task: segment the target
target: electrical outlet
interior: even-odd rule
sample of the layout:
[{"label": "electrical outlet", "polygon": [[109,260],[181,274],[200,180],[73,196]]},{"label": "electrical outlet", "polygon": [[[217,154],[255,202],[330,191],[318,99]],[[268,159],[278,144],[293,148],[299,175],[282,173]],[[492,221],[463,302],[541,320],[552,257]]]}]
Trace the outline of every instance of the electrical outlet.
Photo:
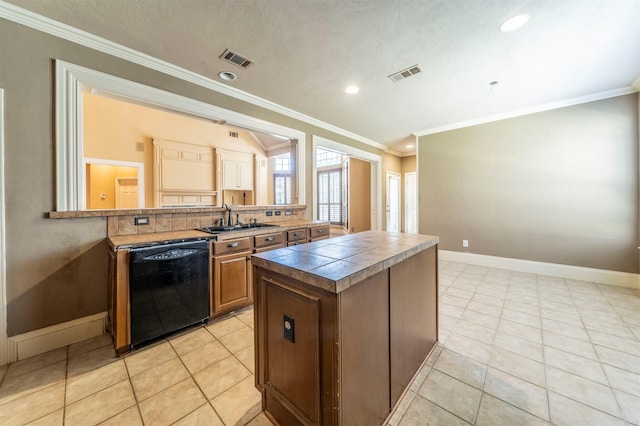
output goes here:
[{"label": "electrical outlet", "polygon": [[295,343],[295,324],[294,319],[286,315],[283,315],[283,332],[284,338],[292,342],[293,343]]},{"label": "electrical outlet", "polygon": [[281,211],[275,211],[275,216],[281,216]]},{"label": "electrical outlet", "polygon": [[150,223],[150,221],[149,216],[143,216],[139,217],[135,217],[134,220],[134,225],[149,225]]},{"label": "electrical outlet", "polygon": [[464,248],[468,248],[469,247],[469,243],[468,240],[464,240],[463,239],[462,244]]},{"label": "electrical outlet", "polygon": [[266,216],[273,216],[273,211],[267,211],[265,212]]}]

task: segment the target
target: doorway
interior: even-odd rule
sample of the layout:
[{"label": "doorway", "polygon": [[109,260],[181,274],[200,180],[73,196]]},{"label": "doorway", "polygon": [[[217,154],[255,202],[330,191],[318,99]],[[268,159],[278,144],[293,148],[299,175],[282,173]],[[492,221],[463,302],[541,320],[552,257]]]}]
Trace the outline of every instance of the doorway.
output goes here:
[{"label": "doorway", "polygon": [[389,232],[400,232],[401,226],[400,220],[401,216],[400,211],[401,201],[400,186],[401,188],[400,179],[400,174],[393,172],[387,172],[386,177],[386,230]]},{"label": "doorway", "polygon": [[117,161],[85,157],[84,180],[86,184],[85,208],[90,210],[94,209],[135,208],[145,208],[144,163]]},{"label": "doorway", "polygon": [[[349,222],[349,214],[354,206],[361,210],[361,216],[367,216],[366,223],[360,225],[348,223],[344,231],[357,232],[367,229],[382,230],[382,217],[379,212],[381,207],[383,182],[382,177],[382,156],[368,152],[314,135],[312,141],[312,159],[313,219],[318,221],[318,177],[317,152],[319,148],[340,153],[350,160],[342,167],[343,171],[342,181],[347,182],[347,187],[342,186],[345,192],[342,197],[344,205],[341,211],[346,213],[346,219],[342,217],[341,222]],[[355,176],[350,170],[355,167],[361,170],[366,170],[366,175],[361,178],[357,186],[349,182],[348,175]],[[356,191],[365,197],[357,201],[350,201],[348,193],[355,195]]]},{"label": "doorway", "polygon": [[416,172],[408,172],[404,173],[405,183],[405,233],[418,233],[417,218],[417,176]]}]

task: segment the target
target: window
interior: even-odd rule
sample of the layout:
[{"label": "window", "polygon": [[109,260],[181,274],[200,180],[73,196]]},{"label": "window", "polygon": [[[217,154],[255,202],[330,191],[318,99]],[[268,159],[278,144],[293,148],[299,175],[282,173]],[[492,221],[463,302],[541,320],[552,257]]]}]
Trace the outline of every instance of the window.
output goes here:
[{"label": "window", "polygon": [[291,204],[291,178],[289,174],[274,174],[274,203],[278,205],[279,204]]},{"label": "window", "polygon": [[318,219],[337,224],[341,223],[342,204],[341,195],[342,191],[341,178],[341,169],[334,169],[332,170],[318,171]]},{"label": "window", "polygon": [[288,157],[284,158],[285,157],[281,158],[275,158],[275,163],[274,170],[277,172],[290,172],[290,162]]},{"label": "window", "polygon": [[322,149],[318,148],[316,152],[316,166],[319,167],[331,166],[336,165],[340,165],[342,161],[342,154],[333,151],[329,151]]}]

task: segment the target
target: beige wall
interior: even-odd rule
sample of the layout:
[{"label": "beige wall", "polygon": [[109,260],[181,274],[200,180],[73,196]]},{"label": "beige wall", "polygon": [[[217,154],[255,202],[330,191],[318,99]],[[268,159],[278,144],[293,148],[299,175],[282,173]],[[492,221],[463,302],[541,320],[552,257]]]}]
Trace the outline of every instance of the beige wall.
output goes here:
[{"label": "beige wall", "polygon": [[463,251],[462,240],[469,239],[469,252],[497,256],[637,273],[639,269],[638,254],[639,219],[638,180],[638,94],[624,96],[422,137],[419,142],[418,161],[420,233],[440,235],[440,249]]},{"label": "beige wall", "polygon": [[[212,147],[265,156],[264,152],[247,131],[232,128],[207,121],[89,94],[83,94],[84,127],[84,157],[124,161],[139,162],[144,163],[145,177],[145,205],[150,208],[154,206],[153,179],[153,139],[160,139]],[[229,136],[230,130],[239,134],[237,138]],[[142,143],[144,147],[143,151],[138,150],[137,143]]]},{"label": "beige wall", "polygon": [[[46,213],[55,210],[54,103],[54,59],[58,59],[158,88],[305,132],[307,136],[306,156],[308,165],[311,160],[311,134],[316,135],[380,155],[381,151],[360,142],[243,102],[184,81],[25,27],[6,20],[0,20],[0,85],[5,91],[5,147],[7,294],[7,333],[12,336],[107,310],[107,227],[105,218],[63,219],[47,219]],[[312,180],[308,168],[306,193],[310,196]]]}]

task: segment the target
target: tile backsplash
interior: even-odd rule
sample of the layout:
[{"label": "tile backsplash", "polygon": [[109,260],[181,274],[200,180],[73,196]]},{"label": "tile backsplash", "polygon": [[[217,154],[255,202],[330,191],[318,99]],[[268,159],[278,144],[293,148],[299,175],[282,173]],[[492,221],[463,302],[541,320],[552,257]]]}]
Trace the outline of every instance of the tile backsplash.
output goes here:
[{"label": "tile backsplash", "polygon": [[[155,210],[149,213],[107,216],[107,233],[109,237],[116,236],[185,230],[218,225],[221,217],[228,219],[228,214],[226,210],[207,211],[203,212],[201,208],[192,213],[188,212],[159,213]],[[274,223],[305,219],[306,206],[254,206],[250,207],[244,206],[232,210],[232,217],[235,224],[237,214],[241,223],[249,223],[255,218],[257,222],[261,223],[265,222]],[[148,224],[135,225],[135,218],[148,217]],[[267,216],[267,212],[272,212],[271,216]],[[279,210],[280,215],[276,214]]]}]

